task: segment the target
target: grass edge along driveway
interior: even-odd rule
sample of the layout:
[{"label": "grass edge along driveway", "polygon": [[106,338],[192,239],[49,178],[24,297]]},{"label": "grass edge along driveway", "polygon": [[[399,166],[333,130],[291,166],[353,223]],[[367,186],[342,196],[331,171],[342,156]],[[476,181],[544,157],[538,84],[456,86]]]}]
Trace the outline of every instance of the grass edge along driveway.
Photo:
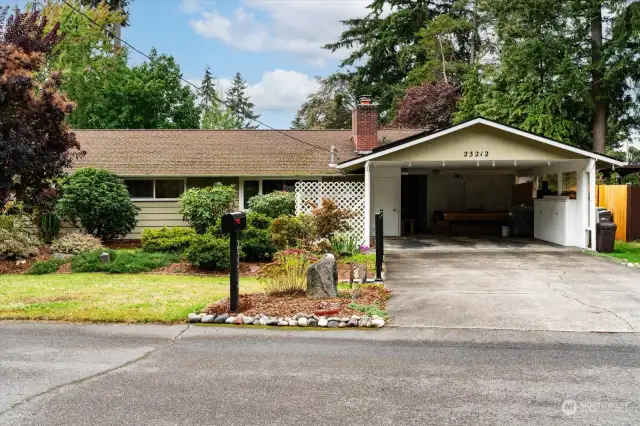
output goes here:
[{"label": "grass edge along driveway", "polygon": [[[229,278],[149,274],[128,274],[76,273],[72,274],[31,275],[0,275],[0,320],[41,320],[142,323],[149,322],[166,323],[185,322],[187,314],[229,295]],[[242,277],[240,283],[240,293],[263,291],[257,279],[252,277]]]},{"label": "grass edge along driveway", "polygon": [[616,241],[615,243],[614,252],[610,253],[597,253],[598,255],[618,260],[619,261],[627,263],[640,263],[640,241],[630,242]]}]

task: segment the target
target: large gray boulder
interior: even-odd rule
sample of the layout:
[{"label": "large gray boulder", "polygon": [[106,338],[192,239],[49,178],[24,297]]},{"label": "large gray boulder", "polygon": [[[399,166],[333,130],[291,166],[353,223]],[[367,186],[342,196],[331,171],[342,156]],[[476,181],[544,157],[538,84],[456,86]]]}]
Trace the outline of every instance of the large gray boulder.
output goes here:
[{"label": "large gray boulder", "polygon": [[308,268],[307,275],[307,295],[318,298],[331,297],[337,297],[337,291],[338,271],[337,262],[333,254],[324,254],[321,260],[313,264]]}]

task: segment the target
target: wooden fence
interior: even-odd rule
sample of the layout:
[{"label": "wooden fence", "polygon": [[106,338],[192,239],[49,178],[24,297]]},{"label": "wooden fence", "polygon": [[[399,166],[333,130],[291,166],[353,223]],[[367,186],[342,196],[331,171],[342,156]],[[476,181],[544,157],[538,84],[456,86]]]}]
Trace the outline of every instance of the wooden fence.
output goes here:
[{"label": "wooden fence", "polygon": [[613,222],[617,224],[616,240],[625,241],[631,241],[640,240],[640,186],[618,185],[598,185],[596,202],[598,206],[606,208],[612,212]]}]

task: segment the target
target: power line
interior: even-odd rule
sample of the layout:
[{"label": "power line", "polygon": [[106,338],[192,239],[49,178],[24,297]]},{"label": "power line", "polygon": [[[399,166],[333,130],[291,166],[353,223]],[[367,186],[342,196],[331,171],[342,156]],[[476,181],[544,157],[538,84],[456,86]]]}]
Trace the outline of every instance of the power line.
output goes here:
[{"label": "power line", "polygon": [[[269,129],[277,132],[291,139],[309,146],[316,149],[331,153],[333,153],[333,151],[313,144],[300,139],[273,127],[255,118],[248,116],[248,114],[242,111],[234,110],[228,103],[221,99],[214,93],[212,95],[214,99],[234,112],[241,115],[247,119],[251,120]],[[89,16],[82,11],[71,4],[66,0],[61,1],[75,12],[83,16],[95,26],[105,31],[108,36],[128,46],[132,50],[153,62],[153,58],[152,58],[125,40],[114,34],[105,27],[102,26],[96,22]],[[204,94],[201,88],[180,76],[180,80],[196,89],[197,92]]]}]

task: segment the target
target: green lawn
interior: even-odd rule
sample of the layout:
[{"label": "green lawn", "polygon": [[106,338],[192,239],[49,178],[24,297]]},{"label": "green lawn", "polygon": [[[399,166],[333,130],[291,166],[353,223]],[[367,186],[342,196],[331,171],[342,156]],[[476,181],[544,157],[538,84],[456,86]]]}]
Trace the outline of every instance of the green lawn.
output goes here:
[{"label": "green lawn", "polygon": [[640,263],[640,242],[628,242],[616,241],[615,248],[613,253],[600,253],[605,256],[614,258],[625,261],[628,263]]},{"label": "green lawn", "polygon": [[[184,322],[188,313],[199,309],[228,295],[229,289],[229,279],[225,277],[202,277],[171,275],[135,274],[73,273],[75,274],[27,275],[0,275],[0,319],[58,320],[64,321],[125,322]],[[240,284],[240,292],[254,292],[261,291],[261,287],[256,278],[242,278]]]}]

